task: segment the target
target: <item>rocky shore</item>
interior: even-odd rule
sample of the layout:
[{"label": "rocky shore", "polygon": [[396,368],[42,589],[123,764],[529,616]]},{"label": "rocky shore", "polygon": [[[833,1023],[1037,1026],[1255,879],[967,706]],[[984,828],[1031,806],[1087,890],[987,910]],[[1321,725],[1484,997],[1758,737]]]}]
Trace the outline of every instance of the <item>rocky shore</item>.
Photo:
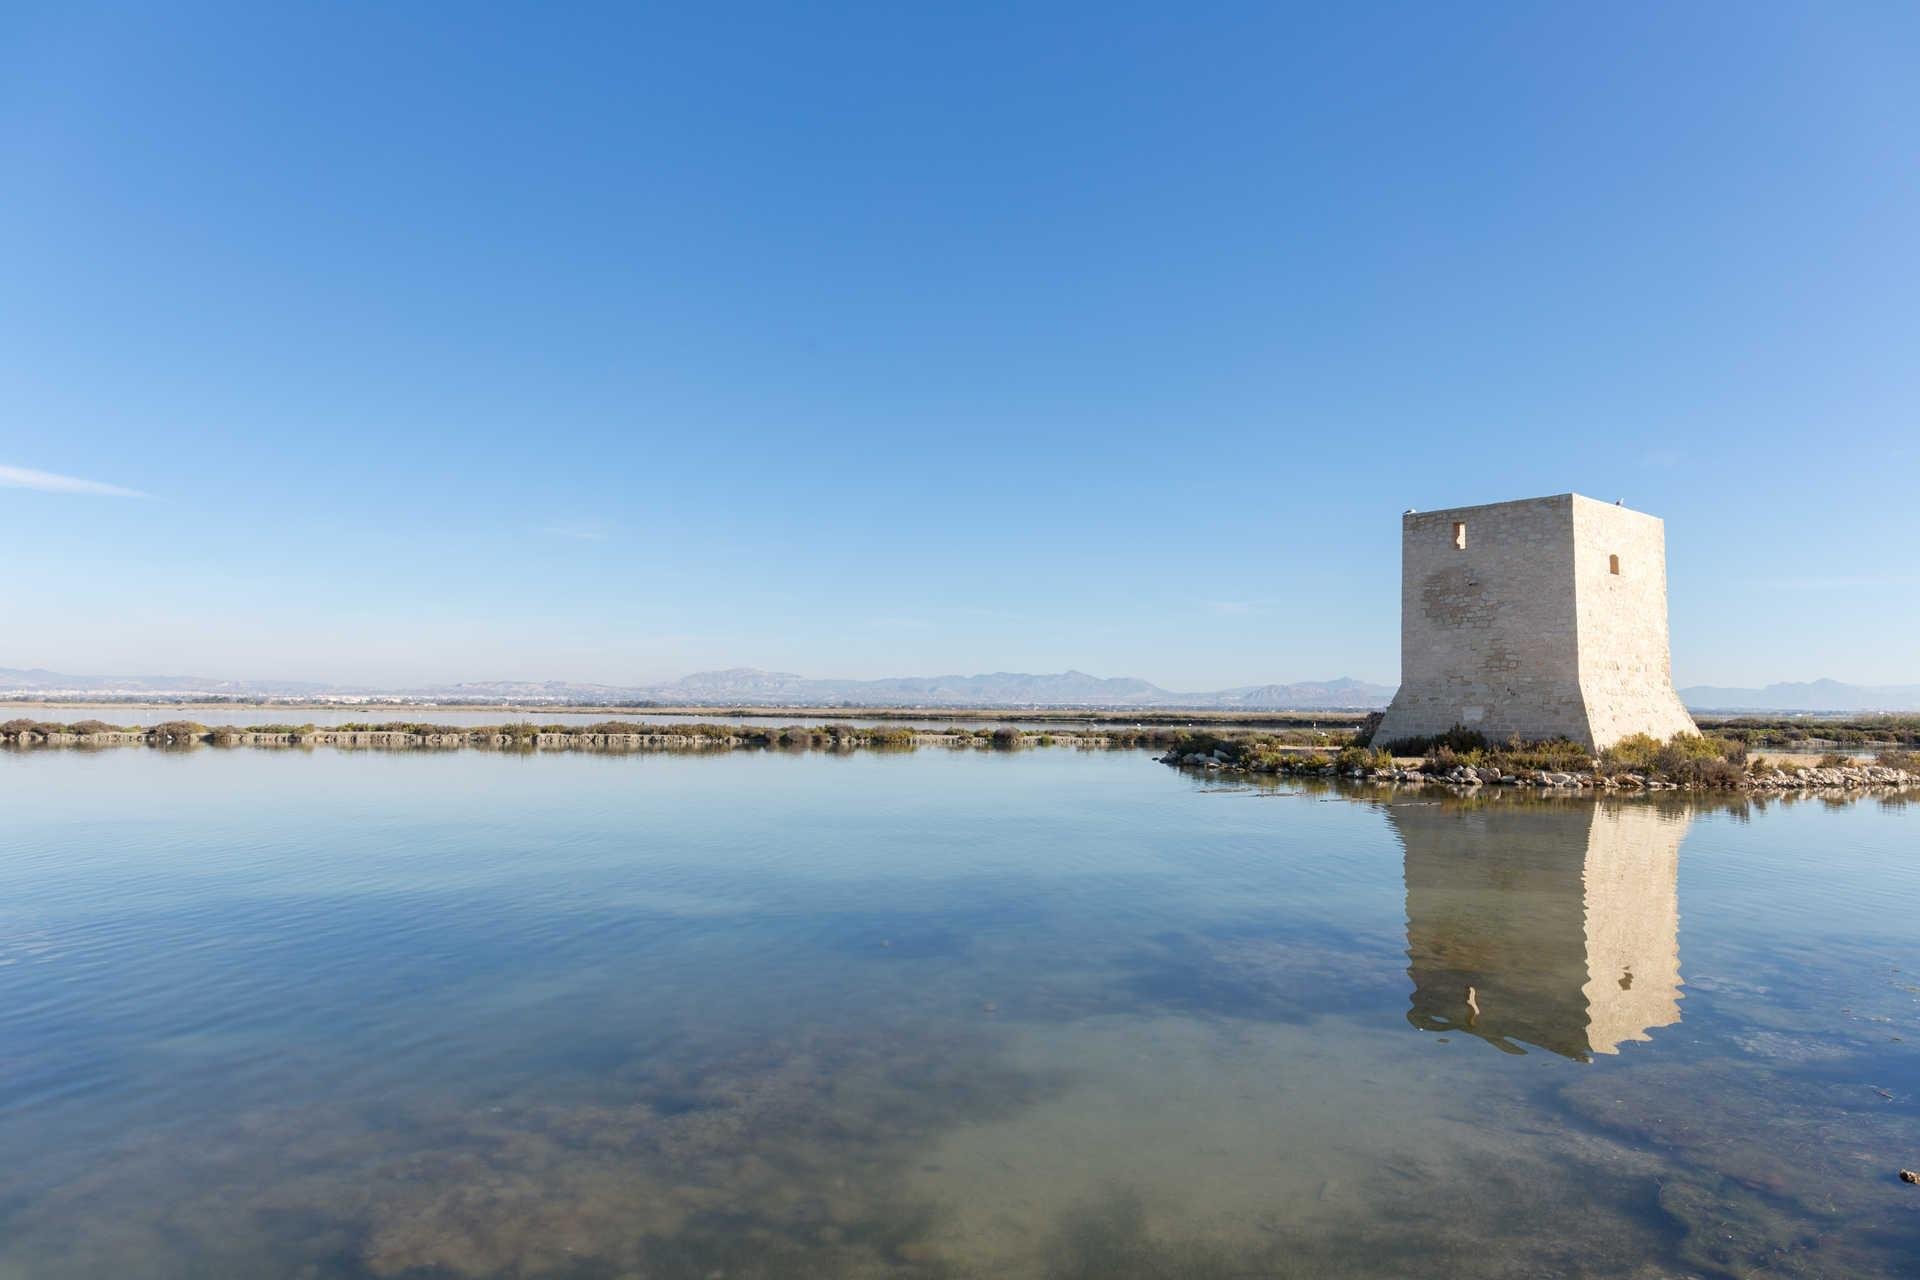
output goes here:
[{"label": "rocky shore", "polygon": [[1341,769],[1336,764],[1310,761],[1248,766],[1218,751],[1205,753],[1172,753],[1158,758],[1161,763],[1208,772],[1336,777],[1405,785],[1432,785],[1459,788],[1502,786],[1609,792],[1642,792],[1678,790],[1747,790],[1764,792],[1813,789],[1901,788],[1920,785],[1920,773],[1866,762],[1856,765],[1759,769],[1745,773],[1735,787],[1708,787],[1698,783],[1678,782],[1645,772],[1521,770],[1506,773],[1497,768],[1462,764],[1434,771],[1418,765]]}]

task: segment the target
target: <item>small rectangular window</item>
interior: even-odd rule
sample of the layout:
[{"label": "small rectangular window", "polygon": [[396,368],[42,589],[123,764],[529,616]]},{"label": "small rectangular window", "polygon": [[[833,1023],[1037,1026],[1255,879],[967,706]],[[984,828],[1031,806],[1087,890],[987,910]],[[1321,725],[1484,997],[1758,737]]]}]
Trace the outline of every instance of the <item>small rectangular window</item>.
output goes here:
[{"label": "small rectangular window", "polygon": [[1465,549],[1467,544],[1466,531],[1466,524],[1462,522],[1453,522],[1453,544],[1456,549]]},{"label": "small rectangular window", "polygon": [[1609,570],[1612,575],[1620,575],[1620,557],[1616,554],[1609,555]]}]

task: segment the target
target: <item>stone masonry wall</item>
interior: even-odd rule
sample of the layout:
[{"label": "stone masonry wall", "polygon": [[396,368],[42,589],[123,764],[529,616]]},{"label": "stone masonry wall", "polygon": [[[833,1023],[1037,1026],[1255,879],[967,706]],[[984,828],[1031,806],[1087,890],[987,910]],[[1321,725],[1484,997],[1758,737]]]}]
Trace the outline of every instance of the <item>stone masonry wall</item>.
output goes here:
[{"label": "stone masonry wall", "polygon": [[1657,517],[1575,495],[1572,500],[1580,680],[1594,743],[1603,747],[1637,732],[1661,739],[1698,731],[1671,683],[1664,525]]},{"label": "stone masonry wall", "polygon": [[1477,729],[1493,741],[1563,737],[1600,749],[1631,733],[1646,732],[1662,739],[1695,729],[1671,685],[1668,652],[1663,524],[1655,517],[1568,493],[1545,498],[1407,514],[1403,521],[1402,681],[1374,741],[1435,736],[1458,724]]},{"label": "stone masonry wall", "polygon": [[[1401,686],[1374,741],[1438,735],[1457,724],[1477,729],[1491,739],[1588,738],[1588,721],[1580,684],[1571,499],[1564,496],[1405,515],[1403,521],[1402,670]],[[1465,525],[1465,547],[1456,546],[1455,525]]]}]

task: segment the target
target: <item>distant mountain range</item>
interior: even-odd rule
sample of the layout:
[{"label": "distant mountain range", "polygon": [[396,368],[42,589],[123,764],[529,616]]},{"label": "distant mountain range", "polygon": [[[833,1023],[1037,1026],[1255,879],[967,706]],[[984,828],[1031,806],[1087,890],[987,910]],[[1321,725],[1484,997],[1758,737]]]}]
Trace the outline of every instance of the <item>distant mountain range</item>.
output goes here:
[{"label": "distant mountain range", "polygon": [[1000,673],[854,680],[817,679],[745,668],[696,674],[653,690],[663,700],[709,703],[749,703],[962,706],[1161,706],[1204,707],[1225,706],[1276,709],[1367,708],[1386,705],[1394,689],[1345,678],[1330,681],[1264,685],[1205,692],[1175,692],[1134,677],[1103,678],[1072,670],[1055,674]]},{"label": "distant mountain range", "polygon": [[0,668],[0,697],[101,697],[352,700],[379,697],[424,701],[527,702],[559,705],[649,702],[670,705],[718,705],[1012,707],[1156,707],[1260,709],[1369,709],[1385,706],[1394,689],[1351,679],[1250,686],[1207,692],[1174,692],[1136,678],[1103,678],[1072,670],[1055,674],[1000,673],[863,680],[819,679],[749,668],[701,672],[667,683],[627,686],[562,682],[489,681],[394,689],[284,681],[241,681],[185,676],[98,676]]},{"label": "distant mountain range", "polygon": [[[553,681],[486,681],[396,689],[296,681],[227,680],[189,676],[95,676],[0,668],[0,697],[196,699],[331,700],[395,699],[424,702],[510,702],[558,705],[641,703],[716,706],[1139,707],[1257,710],[1377,709],[1386,706],[1395,689],[1354,679],[1266,684],[1200,692],[1170,691],[1138,678],[1099,677],[1072,670],[1055,674],[999,673],[863,680],[814,678],[747,667],[701,672],[670,682],[629,686]],[[1683,701],[1694,710],[1842,713],[1920,711],[1920,685],[1862,686],[1823,679],[1750,688],[1695,686],[1679,690]]]},{"label": "distant mountain range", "polygon": [[1761,688],[1694,686],[1678,690],[1688,708],[1705,711],[1798,711],[1836,713],[1851,712],[1920,712],[1920,685],[1859,686],[1824,678],[1815,681],[1777,683]]}]

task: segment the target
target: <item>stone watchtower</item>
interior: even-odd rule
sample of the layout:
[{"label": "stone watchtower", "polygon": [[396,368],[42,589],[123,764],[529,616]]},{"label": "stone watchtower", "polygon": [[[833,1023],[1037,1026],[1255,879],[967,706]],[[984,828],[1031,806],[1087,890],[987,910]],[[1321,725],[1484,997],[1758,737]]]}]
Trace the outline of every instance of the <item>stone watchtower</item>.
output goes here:
[{"label": "stone watchtower", "polygon": [[1429,512],[1408,512],[1403,518],[1402,683],[1372,741],[1378,744],[1441,734],[1456,724],[1479,730],[1492,741],[1565,737],[1597,751],[1638,732],[1663,740],[1698,730],[1671,685],[1663,521],[1655,517],[1570,493],[1556,496]]}]

